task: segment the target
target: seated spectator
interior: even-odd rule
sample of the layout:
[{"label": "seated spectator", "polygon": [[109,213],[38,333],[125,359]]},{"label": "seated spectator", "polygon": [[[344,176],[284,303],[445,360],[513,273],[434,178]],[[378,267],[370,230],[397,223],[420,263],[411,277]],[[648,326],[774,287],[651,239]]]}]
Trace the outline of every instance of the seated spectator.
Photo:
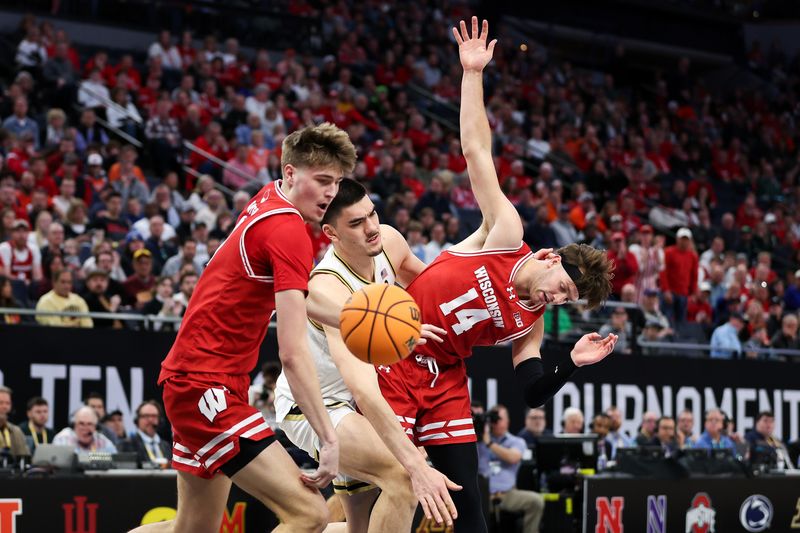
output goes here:
[{"label": "seated spectator", "polygon": [[706,328],[710,328],[713,323],[713,310],[710,301],[711,293],[713,288],[710,282],[704,281],[699,284],[699,292],[689,297],[687,305],[687,322],[700,324]]},{"label": "seated spectator", "polygon": [[[5,308],[23,308],[22,304],[14,297],[12,284],[10,279],[4,275],[0,274],[0,307]],[[6,324],[8,325],[21,323],[22,320],[20,315],[14,314],[0,314],[0,324]]]},{"label": "seated spectator", "polygon": [[76,128],[75,145],[78,152],[82,154],[86,152],[90,145],[97,144],[105,146],[109,143],[109,139],[105,130],[97,121],[96,112],[92,109],[84,109],[81,114],[79,123]]},{"label": "seated spectator", "polygon": [[630,447],[634,445],[634,440],[629,437],[622,429],[622,414],[618,407],[612,405],[606,409],[605,413],[609,418],[609,432],[606,439],[611,445],[610,458],[615,458],[617,449],[623,447]]},{"label": "seated spectator", "polygon": [[119,410],[114,410],[101,418],[101,433],[106,434],[111,434],[115,437],[111,440],[116,443],[123,441],[127,438],[122,412]]},{"label": "seated spectator", "polygon": [[659,342],[666,342],[665,337],[669,336],[669,330],[663,328],[660,322],[653,321],[647,321],[642,332],[637,339],[641,355],[650,356],[664,355],[670,351],[662,348],[648,346],[648,343]]},{"label": "seated spectator", "polygon": [[673,333],[670,327],[670,322],[666,315],[661,310],[659,306],[659,293],[657,289],[647,289],[644,293],[644,299],[642,303],[642,310],[644,314],[644,318],[646,322],[655,322],[659,323],[664,331],[668,331],[668,333],[664,333],[665,336]]},{"label": "seated spectator", "polygon": [[672,417],[662,416],[656,421],[656,434],[650,443],[651,446],[659,446],[667,458],[673,455],[681,448],[675,434],[675,422]]},{"label": "seated spectator", "polygon": [[555,234],[557,247],[562,247],[578,241],[579,237],[579,233],[573,225],[569,218],[570,208],[567,204],[561,204],[558,209],[558,218],[550,223],[550,226]]},{"label": "seated spectator", "polygon": [[123,155],[120,160],[118,172],[118,179],[110,178],[113,190],[121,195],[121,200],[123,205],[127,205],[129,198],[135,198],[142,205],[146,205],[149,199],[149,189],[145,181],[138,178],[143,175],[140,170],[136,171],[138,167],[134,165],[135,158],[127,157]]},{"label": "seated spectator", "polygon": [[599,455],[605,455],[607,459],[612,451],[612,446],[608,439],[611,424],[610,417],[604,413],[598,413],[593,418],[589,428],[591,432],[597,435],[597,447]]},{"label": "seated spectator", "polygon": [[762,411],[756,416],[755,427],[745,433],[745,441],[749,444],[751,460],[757,457],[763,460],[766,453],[770,464],[768,464],[781,470],[794,470],[787,448],[781,440],[774,436],[775,424],[774,414],[770,411]]},{"label": "seated spectator", "polygon": [[42,278],[42,266],[40,250],[32,247],[28,244],[29,223],[23,219],[16,219],[12,226],[11,237],[9,241],[0,243],[0,266],[3,270],[3,274],[10,279],[21,280],[29,285],[33,282],[40,282]]},{"label": "seated spectator", "polygon": [[119,443],[120,451],[136,453],[138,462],[142,464],[150,463],[161,464],[170,461],[173,453],[171,443],[162,440],[158,434],[157,429],[161,422],[161,407],[154,399],[144,402],[137,407],[134,422],[137,430],[126,440]]},{"label": "seated spectator", "polygon": [[145,241],[145,247],[151,252],[153,259],[153,274],[158,275],[166,261],[177,253],[177,249],[173,243],[174,230],[168,233],[165,231],[166,225],[163,217],[157,214],[149,217],[149,235]]},{"label": "seated spectator", "polygon": [[152,289],[155,285],[155,277],[152,272],[153,265],[152,254],[147,248],[142,248],[135,251],[132,257],[134,273],[129,276],[123,284],[124,294],[123,302],[127,305],[133,306],[137,311],[141,311],[145,305],[152,299]]},{"label": "seated spectator", "polygon": [[711,358],[731,359],[739,357],[743,351],[742,343],[738,337],[745,325],[744,317],[739,312],[733,312],[730,316],[727,322],[716,328],[712,334],[711,339],[711,350],[710,354]]},{"label": "seated spectator", "polygon": [[488,416],[484,432],[478,445],[480,473],[489,478],[489,490],[492,504],[501,511],[523,514],[523,533],[538,533],[544,509],[544,500],[541,495],[535,492],[516,488],[517,475],[523,456],[527,449],[525,440],[508,432],[509,419],[507,409],[501,405],[496,405],[492,411],[498,416],[494,423]]},{"label": "seated spectator", "polygon": [[435,260],[440,255],[442,251],[446,250],[451,247],[454,243],[447,242],[444,224],[440,222],[436,222],[431,229],[429,242],[424,246],[425,252],[425,263],[429,264]]},{"label": "seated spectator", "polygon": [[187,270],[183,269],[180,273],[179,292],[174,296],[174,300],[182,306],[184,310],[181,314],[181,317],[188,306],[188,304],[199,279],[199,275],[193,270]]},{"label": "seated spectator", "polygon": [[169,71],[177,72],[181,70],[183,66],[182,57],[180,52],[176,46],[172,42],[172,37],[169,30],[162,30],[159,34],[158,40],[149,46],[148,52],[148,56],[151,60],[157,60],[163,69]]},{"label": "seated spectator", "polygon": [[78,102],[84,108],[89,108],[97,110],[106,108],[110,99],[110,92],[99,68],[95,68],[90,72],[89,77],[81,82],[78,91]]},{"label": "seated spectator", "polygon": [[138,137],[138,125],[142,123],[143,119],[136,106],[131,99],[129,91],[124,87],[117,86],[111,93],[111,100],[115,105],[109,105],[106,111],[107,120],[111,127],[119,129],[131,136]]},{"label": "seated spectator", "polygon": [[[786,313],[781,320],[781,329],[770,339],[770,346],[775,349],[800,350],[800,337],[798,337],[798,316],[792,313]],[[800,356],[800,353],[796,356],[788,356],[784,354],[770,354],[769,358],[775,360],[784,361]]]},{"label": "seated spectator", "polygon": [[26,442],[25,437],[21,429],[16,425],[10,422],[8,418],[13,406],[12,401],[12,390],[5,386],[0,385],[0,452],[8,454],[14,457],[27,457],[32,454]]},{"label": "seated spectator", "polygon": [[642,310],[637,304],[637,291],[634,284],[629,283],[622,286],[620,297],[621,302],[630,304],[633,306],[626,309],[630,321],[633,327],[632,332],[640,332],[644,327],[646,322],[644,314]]},{"label": "seated spectator", "polygon": [[528,447],[532,447],[537,441],[538,437],[550,435],[553,433],[546,428],[546,420],[544,408],[528,408],[525,419],[525,424],[522,430],[516,435],[525,440]]},{"label": "seated spectator", "polygon": [[5,119],[2,124],[3,129],[21,139],[26,133],[32,141],[35,150],[39,150],[39,142],[40,136],[38,123],[28,116],[29,107],[28,106],[28,98],[21,96],[14,100],[13,114]]},{"label": "seated spectator", "polygon": [[276,432],[278,428],[276,420],[276,412],[274,403],[276,384],[278,378],[281,372],[281,363],[272,361],[266,363],[262,366],[260,374],[261,381],[259,384],[257,378],[248,390],[248,404],[257,408],[265,419]]},{"label": "seated spectator", "polygon": [[564,410],[562,421],[563,425],[563,429],[562,433],[567,434],[584,434],[584,416],[582,411],[575,407],[569,407]]},{"label": "seated spectator", "polygon": [[[116,313],[119,309],[122,300],[119,294],[108,296],[109,282],[109,273],[104,270],[97,269],[88,273],[85,282],[85,290],[82,295],[88,307],[91,312]],[[94,327],[103,329],[108,328],[119,329],[123,327],[119,320],[97,318],[93,319]]]},{"label": "seated spectator", "polygon": [[213,188],[205,195],[203,207],[198,208],[195,218],[196,221],[205,223],[206,227],[212,229],[217,226],[217,219],[220,213],[228,211],[228,207],[222,192]]},{"label": "seated spectator", "polygon": [[694,447],[697,438],[694,434],[694,413],[690,410],[686,409],[679,414],[678,419],[678,425],[676,434],[681,448],[689,448]]},{"label": "seated spectator", "polygon": [[732,452],[735,448],[735,443],[727,436],[722,433],[723,427],[724,417],[722,413],[719,409],[710,409],[705,416],[705,430],[698,439],[694,447],[698,448],[715,449],[730,449]]},{"label": "seated spectator", "polygon": [[656,426],[659,416],[655,411],[644,411],[642,421],[637,437],[635,439],[635,444],[638,446],[647,446],[655,436]]},{"label": "seated spectator", "polygon": [[[85,300],[72,291],[73,283],[73,273],[67,269],[62,269],[54,272],[52,276],[53,289],[42,296],[35,307],[37,311],[77,312],[88,313],[89,309]],[[77,317],[69,316],[37,315],[36,319],[40,324],[48,326],[93,328],[93,320],[87,316]]]},{"label": "seated spectator", "polygon": [[611,333],[618,335],[618,339],[613,351],[616,353],[628,354],[632,353],[632,349],[630,341],[631,337],[631,326],[628,320],[628,315],[624,307],[615,307],[611,315],[610,320],[603,325],[599,330],[599,334],[604,337]]},{"label": "seated spectator", "polygon": [[153,292],[152,298],[142,309],[142,314],[147,315],[154,315],[160,318],[165,318],[170,320],[154,320],[152,327],[154,331],[174,331],[177,329],[175,321],[170,319],[180,318],[185,310],[174,294],[174,285],[176,284],[171,277],[161,276],[158,280]]},{"label": "seated spectator", "polygon": [[250,149],[249,145],[239,145],[236,150],[235,156],[227,161],[227,166],[223,173],[223,184],[234,190],[238,190],[248,185],[251,181],[256,180],[257,169],[250,164],[248,160]]},{"label": "seated spectator", "polygon": [[34,23],[28,25],[26,35],[18,44],[15,56],[15,63],[20,67],[30,69],[38,69],[44,64],[47,59],[47,54],[45,46],[42,43],[41,33],[38,25]]},{"label": "seated spectator", "polygon": [[28,443],[33,451],[39,444],[51,444],[54,437],[54,431],[46,426],[49,418],[49,406],[47,400],[38,396],[30,399],[27,404],[27,422],[21,426],[22,433],[28,438]]},{"label": "seated spectator", "polygon": [[96,452],[105,453],[117,453],[117,448],[107,437],[97,432],[99,418],[95,410],[87,406],[82,406],[74,414],[72,420],[73,427],[64,428],[53,438],[53,444],[72,447],[77,455],[83,455]]},{"label": "seated spectator", "polygon": [[172,109],[172,101],[162,98],[157,102],[155,114],[147,122],[145,128],[145,136],[148,141],[155,171],[160,177],[170,171],[176,170],[178,154],[181,149],[182,136],[178,122],[169,115]]},{"label": "seated spectator", "polygon": [[178,253],[168,259],[161,271],[161,276],[175,277],[184,265],[191,265],[196,272],[203,273],[204,265],[197,256],[197,241],[190,237],[185,240]]},{"label": "seated spectator", "polygon": [[742,352],[745,359],[763,359],[767,358],[766,349],[769,348],[770,339],[767,333],[767,329],[764,325],[760,325],[755,327],[749,337],[742,345]]}]

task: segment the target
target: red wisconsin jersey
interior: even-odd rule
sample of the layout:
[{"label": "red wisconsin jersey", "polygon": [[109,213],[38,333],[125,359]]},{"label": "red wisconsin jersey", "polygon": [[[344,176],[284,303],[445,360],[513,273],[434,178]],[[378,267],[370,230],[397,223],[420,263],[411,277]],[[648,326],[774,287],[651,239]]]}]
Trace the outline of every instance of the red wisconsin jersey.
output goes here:
[{"label": "red wisconsin jersey", "polygon": [[172,375],[187,373],[222,373],[235,375],[250,373],[257,363],[259,350],[275,307],[275,292],[293,289],[307,291],[308,278],[313,262],[311,244],[301,215],[280,190],[280,180],[262,188],[239,217],[236,227],[217,251],[202,274],[190,301],[174,345],[163,363],[159,384]]},{"label": "red wisconsin jersey", "polygon": [[531,331],[534,323],[544,311],[543,306],[536,310],[525,302],[520,301],[513,287],[512,280],[524,263],[534,258],[530,249],[524,242],[518,249],[500,249],[477,252],[459,252],[445,251],[410,284],[408,290],[420,307],[423,323],[429,323],[448,330],[443,343],[429,342],[415,349],[416,353],[435,357],[438,363],[452,364],[471,355],[473,346],[486,346],[518,339]]}]

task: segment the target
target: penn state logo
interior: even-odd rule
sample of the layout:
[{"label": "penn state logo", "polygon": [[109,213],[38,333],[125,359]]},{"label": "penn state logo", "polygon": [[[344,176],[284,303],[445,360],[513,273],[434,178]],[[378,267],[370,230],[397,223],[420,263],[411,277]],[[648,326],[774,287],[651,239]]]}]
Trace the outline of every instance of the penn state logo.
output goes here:
[{"label": "penn state logo", "polygon": [[741,524],[745,530],[751,533],[758,533],[767,530],[770,526],[773,515],[773,506],[770,500],[766,496],[760,495],[751,495],[742,504],[739,515]]}]

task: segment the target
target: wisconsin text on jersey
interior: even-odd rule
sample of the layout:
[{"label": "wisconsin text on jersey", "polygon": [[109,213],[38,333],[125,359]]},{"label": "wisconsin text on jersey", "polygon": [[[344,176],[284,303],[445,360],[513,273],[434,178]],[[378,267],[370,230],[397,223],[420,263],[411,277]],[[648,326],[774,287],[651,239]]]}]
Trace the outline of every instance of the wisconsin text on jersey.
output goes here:
[{"label": "wisconsin text on jersey", "polygon": [[496,328],[504,328],[504,323],[501,310],[498,304],[494,289],[485,266],[482,266],[474,271],[475,275],[480,287],[486,307],[495,324]]}]

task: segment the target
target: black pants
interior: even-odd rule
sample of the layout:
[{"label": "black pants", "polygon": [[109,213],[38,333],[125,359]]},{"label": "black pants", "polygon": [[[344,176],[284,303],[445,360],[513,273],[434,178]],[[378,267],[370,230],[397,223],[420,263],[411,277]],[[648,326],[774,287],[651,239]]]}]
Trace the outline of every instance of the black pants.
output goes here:
[{"label": "black pants", "polygon": [[464,487],[459,491],[450,492],[458,513],[458,517],[454,524],[455,533],[487,533],[487,527],[483,511],[481,495],[478,484],[478,459],[476,443],[464,443],[433,446],[427,446],[426,450],[435,468],[445,475],[453,482]]}]

